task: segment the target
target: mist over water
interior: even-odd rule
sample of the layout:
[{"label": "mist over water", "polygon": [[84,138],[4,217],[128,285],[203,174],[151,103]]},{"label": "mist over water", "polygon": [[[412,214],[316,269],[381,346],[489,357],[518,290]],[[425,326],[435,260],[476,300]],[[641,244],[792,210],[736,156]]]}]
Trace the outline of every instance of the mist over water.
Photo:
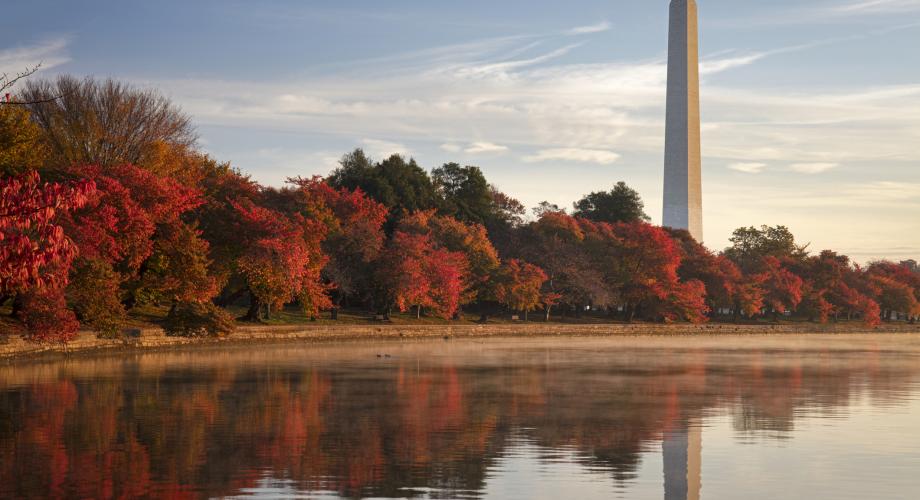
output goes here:
[{"label": "mist over water", "polygon": [[0,498],[212,497],[391,498],[861,498],[916,498],[920,477],[920,335],[730,336],[463,340],[322,345],[286,344],[228,347],[11,364],[0,367]]}]

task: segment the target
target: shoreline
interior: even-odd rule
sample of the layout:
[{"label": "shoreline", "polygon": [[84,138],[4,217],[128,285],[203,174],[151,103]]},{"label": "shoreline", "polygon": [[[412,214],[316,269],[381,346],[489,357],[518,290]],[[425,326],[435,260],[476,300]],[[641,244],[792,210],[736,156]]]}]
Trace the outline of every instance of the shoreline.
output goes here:
[{"label": "shoreline", "polygon": [[135,353],[180,348],[209,347],[224,345],[265,344],[291,342],[314,343],[329,343],[393,341],[422,339],[499,338],[529,337],[536,338],[569,337],[661,336],[764,335],[837,334],[899,334],[920,333],[920,324],[881,325],[875,328],[846,324],[809,324],[745,325],[711,323],[698,325],[688,324],[624,324],[620,323],[600,324],[522,323],[518,324],[450,325],[346,325],[318,326],[310,325],[260,326],[241,326],[231,336],[220,338],[202,338],[168,337],[162,329],[156,328],[137,329],[123,339],[98,339],[92,331],[81,331],[74,340],[66,344],[39,344],[28,342],[19,337],[6,337],[7,343],[0,343],[0,362],[11,362],[25,360],[78,356],[103,353]]}]

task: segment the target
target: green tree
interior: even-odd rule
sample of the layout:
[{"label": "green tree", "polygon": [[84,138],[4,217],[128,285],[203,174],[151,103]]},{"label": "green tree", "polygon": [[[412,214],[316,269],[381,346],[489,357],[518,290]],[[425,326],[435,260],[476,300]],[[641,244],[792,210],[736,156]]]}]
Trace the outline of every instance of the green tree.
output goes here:
[{"label": "green tree", "polygon": [[651,220],[644,211],[644,204],[638,192],[631,188],[621,181],[617,183],[611,191],[593,192],[585,196],[580,200],[574,203],[575,216],[585,218],[596,221],[613,223],[620,222],[634,222]]},{"label": "green tree", "polygon": [[448,163],[432,171],[433,182],[444,198],[446,211],[461,221],[483,224],[492,219],[494,215],[492,191],[480,169],[474,166],[461,166],[456,163]]},{"label": "green tree", "polygon": [[440,210],[443,206],[443,202],[427,172],[418,165],[413,158],[407,161],[401,156],[393,155],[381,162],[375,164],[360,148],[350,153],[344,155],[340,162],[341,166],[332,172],[327,181],[332,187],[352,190],[359,188],[369,196],[386,206],[390,210],[391,221],[404,214],[435,208]]},{"label": "green tree", "polygon": [[757,272],[763,258],[769,256],[775,257],[779,259],[792,258],[800,260],[806,256],[806,245],[801,246],[796,243],[794,236],[787,227],[779,225],[774,227],[763,225],[759,229],[752,226],[739,228],[734,231],[730,241],[732,245],[725,250],[724,254],[737,264],[746,273]]}]

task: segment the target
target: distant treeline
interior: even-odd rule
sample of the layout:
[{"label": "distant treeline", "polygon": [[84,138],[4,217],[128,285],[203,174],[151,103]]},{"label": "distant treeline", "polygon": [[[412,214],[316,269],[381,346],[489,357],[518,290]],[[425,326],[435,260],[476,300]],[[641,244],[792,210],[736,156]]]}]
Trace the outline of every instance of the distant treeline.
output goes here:
[{"label": "distant treeline", "polygon": [[311,317],[348,306],[386,317],[393,309],[453,319],[462,311],[483,316],[509,311],[521,314],[539,310],[546,320],[557,310],[577,316],[587,311],[625,320],[705,322],[715,317],[776,319],[783,314],[815,321],[857,319],[874,326],[883,319],[913,319],[920,315],[920,273],[915,262],[874,262],[863,268],[831,250],[810,254],[784,226],[736,229],[729,248],[717,253],[702,246],[686,232],[650,225],[638,193],[620,181],[609,191],[589,193],[570,210],[542,202],[528,218],[524,205],[488,182],[478,167],[449,163],[428,172],[412,160],[396,155],[375,162],[358,149],[343,156],[339,167],[324,178],[291,178],[283,189],[259,185],[243,173],[198,151],[192,121],[162,95],[116,82],[66,77],[28,81],[10,102],[0,105],[0,300],[32,340],[70,340],[82,322],[105,336],[119,335],[132,308],[156,304],[168,311],[164,324],[170,334],[217,335],[229,332],[234,324],[225,307],[243,304],[245,321],[260,321],[287,304],[297,304]]}]

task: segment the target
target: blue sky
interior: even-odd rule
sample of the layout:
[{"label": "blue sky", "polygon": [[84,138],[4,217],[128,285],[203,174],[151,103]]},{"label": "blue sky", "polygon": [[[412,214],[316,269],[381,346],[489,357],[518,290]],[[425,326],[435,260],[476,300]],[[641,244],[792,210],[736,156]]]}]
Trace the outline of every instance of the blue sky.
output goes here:
[{"label": "blue sky", "polygon": [[[219,159],[228,160],[264,183],[280,185],[287,176],[329,173],[343,153],[360,146],[379,159],[393,151],[411,155],[429,169],[451,160],[480,166],[490,180],[531,207],[544,199],[567,207],[583,194],[623,180],[641,191],[652,219],[660,222],[662,181],[667,4],[666,0],[444,1],[81,1],[32,0],[4,6],[0,46],[0,69],[10,72],[43,60],[45,76],[61,73],[116,78],[160,89],[193,116],[204,148]],[[724,248],[732,229],[744,225],[785,224],[813,249],[834,248],[858,260],[920,258],[920,0],[700,0],[705,240],[712,249]]]}]

